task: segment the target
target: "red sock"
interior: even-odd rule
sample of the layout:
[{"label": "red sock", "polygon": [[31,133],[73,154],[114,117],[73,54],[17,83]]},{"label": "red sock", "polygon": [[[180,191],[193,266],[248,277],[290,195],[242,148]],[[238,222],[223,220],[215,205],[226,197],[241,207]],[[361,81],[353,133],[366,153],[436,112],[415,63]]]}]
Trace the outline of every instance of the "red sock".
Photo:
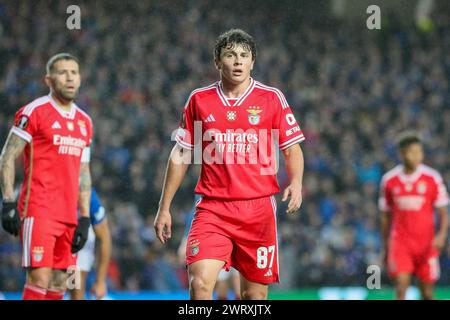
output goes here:
[{"label": "red sock", "polygon": [[46,300],[46,298],[47,290],[43,288],[30,284],[25,284],[22,297],[22,300]]},{"label": "red sock", "polygon": [[51,289],[47,289],[47,293],[45,299],[48,300],[63,300],[65,292],[65,291]]}]

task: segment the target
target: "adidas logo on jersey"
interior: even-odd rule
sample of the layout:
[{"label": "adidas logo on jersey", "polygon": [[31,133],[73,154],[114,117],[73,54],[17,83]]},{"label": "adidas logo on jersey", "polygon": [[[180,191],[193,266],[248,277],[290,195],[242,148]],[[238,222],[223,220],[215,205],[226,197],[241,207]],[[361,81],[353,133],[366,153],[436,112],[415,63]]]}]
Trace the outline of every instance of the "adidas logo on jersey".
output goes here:
[{"label": "adidas logo on jersey", "polygon": [[273,275],[271,269],[269,269],[264,275],[265,277],[269,277]]},{"label": "adidas logo on jersey", "polygon": [[51,127],[53,129],[61,129],[61,126],[58,121],[55,121]]},{"label": "adidas logo on jersey", "polygon": [[216,121],[213,115],[211,113],[207,118],[202,121],[207,122],[214,122]]}]

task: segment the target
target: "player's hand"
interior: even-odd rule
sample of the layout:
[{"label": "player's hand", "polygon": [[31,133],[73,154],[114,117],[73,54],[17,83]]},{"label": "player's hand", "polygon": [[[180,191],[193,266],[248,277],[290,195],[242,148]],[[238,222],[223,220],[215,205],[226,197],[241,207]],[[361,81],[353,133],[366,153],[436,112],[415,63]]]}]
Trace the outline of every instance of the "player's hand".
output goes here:
[{"label": "player's hand", "polygon": [[74,234],[71,250],[72,253],[76,253],[82,249],[86,242],[87,241],[90,224],[90,218],[88,217],[80,217],[78,221],[78,224]]},{"label": "player's hand", "polygon": [[154,222],[154,226],[157,238],[164,244],[168,241],[167,240],[171,238],[171,215],[169,211],[167,210],[163,210],[159,209]]},{"label": "player's hand", "polygon": [[19,213],[17,209],[17,202],[7,202],[3,201],[2,210],[2,216],[1,218],[2,222],[2,226],[6,232],[7,232],[15,236],[19,235],[21,224],[21,222]]},{"label": "player's hand", "polygon": [[285,211],[289,214],[293,214],[297,211],[298,211],[302,203],[302,185],[299,183],[291,183],[284,191],[282,199],[283,202],[287,200],[290,196],[290,201],[289,201],[287,210]]},{"label": "player's hand", "polygon": [[442,234],[438,233],[435,237],[433,241],[433,247],[437,249],[440,253],[443,248],[444,248],[446,240],[446,236]]},{"label": "player's hand", "polygon": [[103,281],[99,281],[101,282],[95,282],[92,286],[91,290],[90,291],[91,295],[95,296],[96,300],[100,300],[106,295],[107,291],[107,287],[105,282]]}]

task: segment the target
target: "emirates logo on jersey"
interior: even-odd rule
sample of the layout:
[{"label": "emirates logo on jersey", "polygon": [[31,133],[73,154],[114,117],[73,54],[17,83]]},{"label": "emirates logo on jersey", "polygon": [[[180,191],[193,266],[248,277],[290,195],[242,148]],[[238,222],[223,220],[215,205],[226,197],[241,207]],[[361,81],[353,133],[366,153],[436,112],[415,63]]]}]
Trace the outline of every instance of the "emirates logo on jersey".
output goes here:
[{"label": "emirates logo on jersey", "polygon": [[237,117],[237,112],[235,111],[227,111],[227,120],[230,121],[235,121]]}]

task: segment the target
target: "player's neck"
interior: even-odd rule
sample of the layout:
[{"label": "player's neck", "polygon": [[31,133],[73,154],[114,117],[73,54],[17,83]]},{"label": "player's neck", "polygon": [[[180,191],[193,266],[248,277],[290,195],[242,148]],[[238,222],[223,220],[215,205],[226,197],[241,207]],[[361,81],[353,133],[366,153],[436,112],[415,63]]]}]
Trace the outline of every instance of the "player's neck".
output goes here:
[{"label": "player's neck", "polygon": [[227,98],[237,98],[241,97],[250,85],[251,83],[251,79],[250,77],[244,81],[243,82],[238,84],[232,83],[223,78],[222,79],[222,88],[223,92]]},{"label": "player's neck", "polygon": [[60,108],[64,111],[70,111],[71,109],[73,100],[67,100],[61,97],[60,97],[53,92],[51,94],[52,99],[56,102],[56,107]]},{"label": "player's neck", "polygon": [[403,165],[403,171],[406,175],[410,175],[414,173],[418,168],[420,166],[412,167],[404,165]]}]

